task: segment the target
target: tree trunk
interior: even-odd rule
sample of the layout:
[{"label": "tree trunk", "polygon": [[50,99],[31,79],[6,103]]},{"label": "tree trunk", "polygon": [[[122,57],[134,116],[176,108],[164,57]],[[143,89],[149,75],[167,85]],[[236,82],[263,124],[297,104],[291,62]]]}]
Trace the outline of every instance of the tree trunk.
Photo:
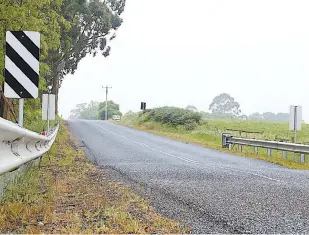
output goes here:
[{"label": "tree trunk", "polygon": [[[9,120],[10,116],[9,110],[9,106],[8,99],[7,100],[4,96],[4,80],[2,80],[2,86],[0,88],[0,117],[4,118],[5,119]],[[6,37],[6,33],[8,21],[6,20],[4,20],[3,31],[3,38],[4,40],[3,45],[4,53],[5,55],[6,47],[5,39]],[[4,69],[3,71],[3,77],[4,75]]]},{"label": "tree trunk", "polygon": [[4,96],[4,94],[2,90],[0,88],[0,117],[4,118],[5,119],[9,120],[10,117],[9,112],[9,105],[8,101]]},{"label": "tree trunk", "polygon": [[4,100],[4,98],[1,94],[0,103],[0,117],[1,117],[8,120],[10,119],[9,106],[8,102],[7,102],[5,98]]}]

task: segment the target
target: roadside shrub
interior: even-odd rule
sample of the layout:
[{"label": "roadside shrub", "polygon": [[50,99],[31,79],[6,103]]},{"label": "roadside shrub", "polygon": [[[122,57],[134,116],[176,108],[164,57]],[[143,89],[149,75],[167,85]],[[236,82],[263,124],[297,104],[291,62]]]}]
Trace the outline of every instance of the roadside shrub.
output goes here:
[{"label": "roadside shrub", "polygon": [[202,117],[199,113],[193,111],[187,110],[181,108],[173,107],[159,107],[161,108],[157,108],[149,110],[148,109],[147,115],[147,119],[176,127],[176,126],[181,125],[185,126],[185,129],[189,130],[193,130],[200,122]]},{"label": "roadside shrub", "polygon": [[193,121],[189,121],[191,122],[187,122],[184,126],[184,129],[188,131],[194,130],[197,126],[197,123]]}]

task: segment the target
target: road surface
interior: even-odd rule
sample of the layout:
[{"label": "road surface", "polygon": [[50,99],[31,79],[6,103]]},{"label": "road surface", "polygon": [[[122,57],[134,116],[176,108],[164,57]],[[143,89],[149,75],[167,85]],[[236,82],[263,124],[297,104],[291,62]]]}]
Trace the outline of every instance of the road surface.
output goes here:
[{"label": "road surface", "polygon": [[73,134],[86,148],[88,157],[99,165],[110,170],[111,174],[136,188],[141,193],[150,200],[157,211],[164,215],[181,221],[192,229],[194,233],[294,233],[309,232],[309,172],[289,169],[262,161],[238,156],[181,142],[102,121],[70,120],[69,126]]}]

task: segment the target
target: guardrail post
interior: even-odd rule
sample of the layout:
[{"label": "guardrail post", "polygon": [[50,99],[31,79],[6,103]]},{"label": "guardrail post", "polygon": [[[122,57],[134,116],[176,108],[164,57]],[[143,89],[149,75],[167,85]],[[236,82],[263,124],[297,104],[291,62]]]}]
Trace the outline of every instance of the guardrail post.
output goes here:
[{"label": "guardrail post", "polygon": [[222,133],[222,148],[230,148],[230,143],[228,143],[229,140],[232,136],[229,134]]},{"label": "guardrail post", "polygon": [[238,151],[241,152],[242,152],[242,145],[240,143],[238,146]]},{"label": "guardrail post", "polygon": [[254,150],[255,154],[258,154],[258,147],[254,147]]},{"label": "guardrail post", "polygon": [[267,149],[267,156],[270,157],[271,155],[271,149]]},{"label": "guardrail post", "polygon": [[234,145],[230,144],[229,145],[229,150],[232,150],[232,146]]},{"label": "guardrail post", "polygon": [[300,155],[300,159],[301,163],[305,163],[305,154],[301,153]]},{"label": "guardrail post", "polygon": [[282,151],[282,156],[283,160],[286,160],[287,158],[287,151]]}]

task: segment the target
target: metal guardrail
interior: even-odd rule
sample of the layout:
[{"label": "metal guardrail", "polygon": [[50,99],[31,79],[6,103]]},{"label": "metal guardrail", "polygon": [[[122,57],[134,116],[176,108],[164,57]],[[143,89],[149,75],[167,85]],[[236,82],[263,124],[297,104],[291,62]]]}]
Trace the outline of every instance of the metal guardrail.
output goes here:
[{"label": "metal guardrail", "polygon": [[0,119],[0,175],[5,173],[16,169],[27,162],[31,161],[41,156],[49,150],[53,143],[56,137],[60,125],[55,126],[47,136],[44,136],[20,127],[16,124],[1,118]]},{"label": "metal guardrail", "polygon": [[265,133],[262,131],[250,131],[237,129],[225,128],[225,131],[239,132],[240,137],[242,134],[242,133],[249,134],[259,134],[261,135]]},{"label": "metal guardrail", "polygon": [[[258,148],[266,148],[267,150],[267,155],[271,157],[272,151],[273,150],[277,150],[282,151],[282,157],[285,161],[287,157],[287,152],[299,153],[300,155],[300,159],[301,163],[305,163],[305,154],[309,154],[309,145],[298,144],[282,142],[274,141],[259,140],[253,139],[238,138],[234,138],[231,134],[222,134],[222,147],[225,148],[229,148],[231,151],[233,147],[236,143],[238,146],[238,151],[241,152],[242,150],[242,146],[250,146],[254,147],[254,150],[257,155],[258,153]],[[294,160],[296,160],[295,157],[295,153],[294,156]]]}]

